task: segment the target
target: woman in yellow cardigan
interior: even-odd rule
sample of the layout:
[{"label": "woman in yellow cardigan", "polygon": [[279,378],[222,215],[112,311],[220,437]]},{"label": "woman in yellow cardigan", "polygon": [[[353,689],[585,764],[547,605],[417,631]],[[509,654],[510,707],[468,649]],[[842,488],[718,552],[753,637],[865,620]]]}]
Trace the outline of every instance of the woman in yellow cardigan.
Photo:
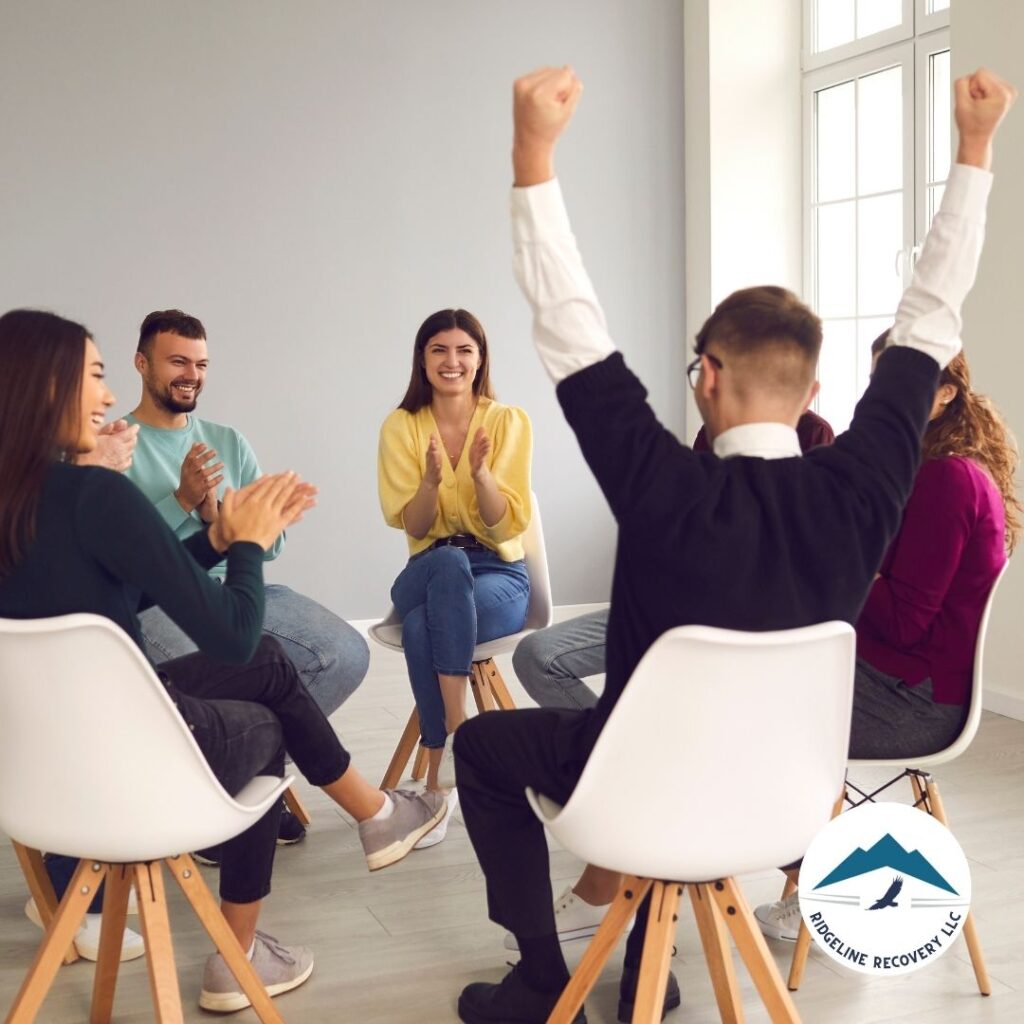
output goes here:
[{"label": "woman in yellow cardigan", "polygon": [[421,743],[428,751],[427,789],[454,787],[451,736],[465,718],[465,701],[474,645],[519,631],[523,627],[530,593],[521,538],[531,517],[530,470],[533,432],[524,411],[495,402],[489,380],[487,340],[480,322],[466,310],[446,309],[428,316],[416,335],[410,384],[400,406],[385,420],[380,433],[378,471],[380,499],[386,523],[406,532],[411,557],[392,587],[391,597],[403,625],[402,641],[421,726]]}]

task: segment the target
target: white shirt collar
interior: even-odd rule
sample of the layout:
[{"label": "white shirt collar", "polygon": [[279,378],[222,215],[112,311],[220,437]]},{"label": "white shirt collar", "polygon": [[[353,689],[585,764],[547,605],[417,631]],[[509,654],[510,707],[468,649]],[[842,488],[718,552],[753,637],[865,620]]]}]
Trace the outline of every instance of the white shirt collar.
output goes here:
[{"label": "white shirt collar", "polygon": [[720,458],[739,456],[757,457],[767,459],[798,457],[802,454],[798,436],[795,429],[784,424],[775,422],[758,422],[738,425],[725,431],[714,439],[713,452]]}]

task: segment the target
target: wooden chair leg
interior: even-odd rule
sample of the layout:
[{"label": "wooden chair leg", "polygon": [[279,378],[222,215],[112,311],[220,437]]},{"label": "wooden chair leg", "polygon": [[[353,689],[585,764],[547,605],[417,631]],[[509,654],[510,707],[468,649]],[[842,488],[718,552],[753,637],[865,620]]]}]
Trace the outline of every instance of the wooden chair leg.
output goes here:
[{"label": "wooden chair leg", "polygon": [[773,1024],[799,1024],[800,1019],[794,1004],[781,979],[763,936],[739,887],[731,877],[711,884],[709,888],[767,1010]]},{"label": "wooden chair leg", "polygon": [[548,1019],[547,1024],[571,1024],[597,979],[607,960],[652,884],[651,880],[627,876],[571,978]]},{"label": "wooden chair leg", "polygon": [[419,739],[420,733],[420,726],[418,712],[415,705],[380,785],[380,789],[393,789],[398,785]]},{"label": "wooden chair leg", "polygon": [[656,881],[652,884],[651,901],[633,1016],[632,1024],[658,1024],[661,1020],[670,963],[678,918],[678,909],[683,887],[677,883]]},{"label": "wooden chair leg", "polygon": [[515,706],[506,684],[494,658],[476,664],[474,667],[485,677],[497,708],[501,710],[514,710]]},{"label": "wooden chair leg", "polygon": [[101,881],[105,865],[82,859],[37,952],[32,964],[13,1003],[6,1019],[6,1024],[30,1024],[34,1021],[59,969],[64,953],[80,925]]},{"label": "wooden chair leg", "polygon": [[[991,995],[991,985],[980,944],[972,910],[964,921],[963,931],[979,991],[984,996]],[[925,792],[932,816],[949,829],[949,824],[936,781],[930,775],[926,777]]]},{"label": "wooden chair leg", "polygon": [[420,745],[417,749],[412,772],[412,777],[414,781],[419,781],[426,777],[429,761],[429,754],[428,749]]},{"label": "wooden chair leg", "polygon": [[108,1024],[111,1018],[127,914],[127,909],[132,878],[127,865],[110,865],[106,871],[99,952],[94,979],[92,1004],[90,1014],[90,1024]]},{"label": "wooden chair leg", "polygon": [[160,861],[132,864],[142,932],[146,946],[146,958],[156,1024],[181,1024],[183,1017],[181,1000],[176,970]]},{"label": "wooden chair leg", "polygon": [[743,1024],[744,1014],[727,931],[719,913],[708,885],[689,885],[689,891],[699,933],[721,1018],[722,1024]]},{"label": "wooden chair leg", "polygon": [[206,931],[252,1004],[253,1009],[263,1024],[283,1024],[283,1019],[274,1006],[270,997],[220,910],[201,875],[188,855],[181,855],[165,861]]},{"label": "wooden chair leg", "polygon": [[311,818],[305,806],[299,797],[293,785],[284,792],[284,800],[287,807],[305,828],[311,824]]},{"label": "wooden chair leg", "polygon": [[[56,912],[58,903],[53,886],[45,867],[42,853],[12,840],[12,844],[31,896],[35,903],[45,930],[49,927]],[[73,940],[62,958],[65,964],[71,964],[79,959]]]},{"label": "wooden chair leg", "polygon": [[496,710],[496,701],[487,675],[482,669],[483,663],[473,663],[471,670],[470,687],[479,713]]},{"label": "wooden chair leg", "polygon": [[[787,982],[788,991],[797,991],[801,983],[810,949],[811,941],[811,935],[801,917],[798,934]],[[841,814],[845,805],[847,792],[845,784],[833,807],[831,818],[833,819]],[[793,882],[793,891],[797,887],[792,875],[788,879]],[[784,898],[789,893],[784,893]]]}]

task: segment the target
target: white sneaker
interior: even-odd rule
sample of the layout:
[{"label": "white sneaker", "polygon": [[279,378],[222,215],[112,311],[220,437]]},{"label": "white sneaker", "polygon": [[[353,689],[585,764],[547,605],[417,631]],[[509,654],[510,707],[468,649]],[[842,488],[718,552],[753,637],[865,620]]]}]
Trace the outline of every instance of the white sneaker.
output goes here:
[{"label": "white sneaker", "polygon": [[[557,937],[560,943],[565,943],[579,939],[589,938],[595,934],[610,905],[596,906],[589,904],[576,895],[571,885],[555,900],[554,907]],[[504,948],[515,951],[519,949],[515,934],[507,932],[504,939]],[[626,929],[627,934],[632,927],[632,918]]]},{"label": "white sneaker", "polygon": [[444,817],[435,827],[414,845],[413,849],[418,850],[429,848],[438,844],[444,840],[453,815],[458,806],[458,793],[456,788],[451,788],[446,797],[447,808]]},{"label": "white sneaker", "polygon": [[798,938],[801,921],[801,915],[798,894],[794,893],[782,900],[760,905],[753,911],[762,932],[766,937],[795,942]]},{"label": "white sneaker", "polygon": [[446,738],[441,760],[438,771],[438,786],[443,789],[452,790],[456,787],[455,765],[453,749],[454,733],[449,733]]},{"label": "white sneaker", "polygon": [[[102,915],[87,913],[81,926],[75,934],[74,945],[80,957],[91,961],[98,961]],[[126,927],[123,934],[120,962],[137,959],[145,954],[145,948],[143,937],[134,931]],[[30,898],[25,906],[25,915],[41,930],[44,926],[34,899]]]}]

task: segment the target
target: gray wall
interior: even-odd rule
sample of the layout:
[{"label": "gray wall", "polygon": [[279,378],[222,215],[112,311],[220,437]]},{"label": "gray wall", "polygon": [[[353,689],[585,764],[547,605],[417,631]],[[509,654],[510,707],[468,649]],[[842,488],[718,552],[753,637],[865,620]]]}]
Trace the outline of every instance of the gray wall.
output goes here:
[{"label": "gray wall", "polygon": [[321,487],[320,506],[295,532],[272,574],[352,618],[382,612],[391,580],[404,560],[404,539],[380,521],[374,463],[378,425],[404,392],[415,327],[434,309],[459,304],[479,314],[489,332],[499,398],[527,408],[536,428],[535,485],[542,501],[557,603],[607,599],[613,526],[529,344],[528,316],[511,278],[507,219],[511,80],[538,64],[571,61],[586,83],[586,95],[558,163],[575,225],[615,337],[651,388],[654,405],[674,428],[683,421],[682,5],[668,0],[501,1],[181,0],[174,4],[100,1],[4,0],[0,7],[0,307],[38,305],[87,322],[105,354],[121,412],[134,407],[140,386],[130,364],[137,324],[148,310],[177,304],[203,318],[210,336],[211,370],[200,414],[238,427],[251,439],[266,469],[296,468]]},{"label": "gray wall", "polygon": [[[972,372],[972,384],[994,400],[1019,442],[1024,441],[1024,347],[1021,336],[1024,319],[1024,291],[1021,287],[1021,240],[1024,234],[1024,102],[1019,101],[999,130],[994,149],[995,180],[989,205],[985,246],[975,287],[965,304],[963,337]],[[982,4],[959,1],[952,6],[951,29],[953,75],[967,74],[979,66],[988,66],[1024,90],[1024,6],[1017,0],[989,0]],[[1020,626],[1024,597],[1024,572],[1020,563],[1022,547],[1018,548],[993,609],[985,665],[986,707],[1024,720],[1024,633]]]}]

